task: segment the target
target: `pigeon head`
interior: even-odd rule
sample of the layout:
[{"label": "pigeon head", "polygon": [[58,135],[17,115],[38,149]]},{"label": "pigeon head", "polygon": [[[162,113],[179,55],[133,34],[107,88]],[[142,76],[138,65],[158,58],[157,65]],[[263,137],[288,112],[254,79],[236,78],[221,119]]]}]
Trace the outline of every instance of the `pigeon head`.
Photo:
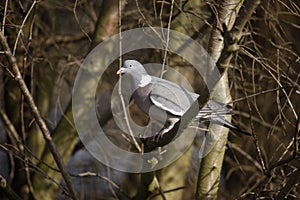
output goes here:
[{"label": "pigeon head", "polygon": [[126,60],[123,65],[117,72],[117,74],[126,74],[130,75],[133,81],[134,86],[141,87],[143,87],[151,83],[151,77],[146,71],[142,64],[135,60]]}]

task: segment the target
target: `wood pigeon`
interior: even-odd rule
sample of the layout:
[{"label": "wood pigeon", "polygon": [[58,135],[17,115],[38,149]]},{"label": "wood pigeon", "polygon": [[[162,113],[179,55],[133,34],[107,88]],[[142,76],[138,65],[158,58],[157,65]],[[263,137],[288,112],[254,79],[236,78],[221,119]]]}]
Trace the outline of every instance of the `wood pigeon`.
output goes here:
[{"label": "wood pigeon", "polygon": [[[179,85],[170,81],[164,79],[149,75],[141,63],[135,60],[126,60],[121,68],[117,72],[117,74],[126,74],[130,75],[134,89],[133,98],[138,107],[144,112],[156,120],[164,122],[168,125],[158,132],[155,138],[161,138],[166,133],[171,130],[174,126],[187,111],[194,102],[198,100],[199,95],[195,93],[191,92]],[[251,135],[247,132],[242,130],[237,126],[227,121],[224,116],[230,114],[230,108],[224,104],[210,100],[200,111],[195,118],[200,120],[200,122],[210,121],[217,124],[230,128],[247,135]]]}]

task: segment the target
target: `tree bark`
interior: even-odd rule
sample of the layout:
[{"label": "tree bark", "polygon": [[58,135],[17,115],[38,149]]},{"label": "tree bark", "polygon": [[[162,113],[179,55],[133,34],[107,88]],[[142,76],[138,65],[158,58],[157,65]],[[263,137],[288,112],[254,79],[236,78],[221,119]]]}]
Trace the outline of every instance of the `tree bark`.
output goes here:
[{"label": "tree bark", "polygon": [[[218,2],[219,4],[214,28],[211,34],[208,51],[214,61],[222,74],[222,77],[216,85],[211,96],[212,99],[226,104],[232,100],[230,95],[227,70],[234,52],[238,51],[237,44],[241,37],[243,28],[259,3],[259,1],[246,0],[239,17],[236,21],[237,14],[243,3],[243,1],[237,0],[223,0]],[[209,145],[214,145],[213,149],[202,159],[199,170],[196,195],[196,199],[217,199],[220,179],[220,174],[222,167],[224,155],[225,153],[228,134],[228,129],[214,124],[210,124],[208,135],[211,135],[209,140],[204,144],[205,148],[209,148]],[[226,27],[226,30],[221,30],[225,23]],[[229,115],[226,120],[232,120]]]}]

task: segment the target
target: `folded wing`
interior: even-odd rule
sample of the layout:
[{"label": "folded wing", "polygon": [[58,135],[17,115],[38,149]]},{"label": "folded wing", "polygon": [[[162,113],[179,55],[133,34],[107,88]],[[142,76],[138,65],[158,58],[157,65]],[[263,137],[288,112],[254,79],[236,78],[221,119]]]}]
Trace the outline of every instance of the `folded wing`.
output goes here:
[{"label": "folded wing", "polygon": [[198,99],[199,95],[191,92],[180,86],[179,85],[172,82],[166,80],[153,77],[152,83],[153,85],[152,90],[150,94],[150,100],[158,107],[164,110],[169,112],[174,115],[181,116],[185,113],[187,112],[187,111],[194,102]]}]

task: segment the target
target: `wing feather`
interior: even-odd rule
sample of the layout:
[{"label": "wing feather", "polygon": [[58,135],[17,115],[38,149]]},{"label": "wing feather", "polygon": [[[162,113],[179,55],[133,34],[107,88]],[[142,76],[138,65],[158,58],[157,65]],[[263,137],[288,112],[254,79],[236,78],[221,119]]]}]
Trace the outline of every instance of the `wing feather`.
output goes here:
[{"label": "wing feather", "polygon": [[199,95],[191,92],[180,86],[179,85],[164,79],[160,79],[155,77],[154,76],[152,82],[153,86],[152,90],[150,94],[150,99],[156,106],[173,114],[174,115],[182,116],[198,98],[200,96]]}]

